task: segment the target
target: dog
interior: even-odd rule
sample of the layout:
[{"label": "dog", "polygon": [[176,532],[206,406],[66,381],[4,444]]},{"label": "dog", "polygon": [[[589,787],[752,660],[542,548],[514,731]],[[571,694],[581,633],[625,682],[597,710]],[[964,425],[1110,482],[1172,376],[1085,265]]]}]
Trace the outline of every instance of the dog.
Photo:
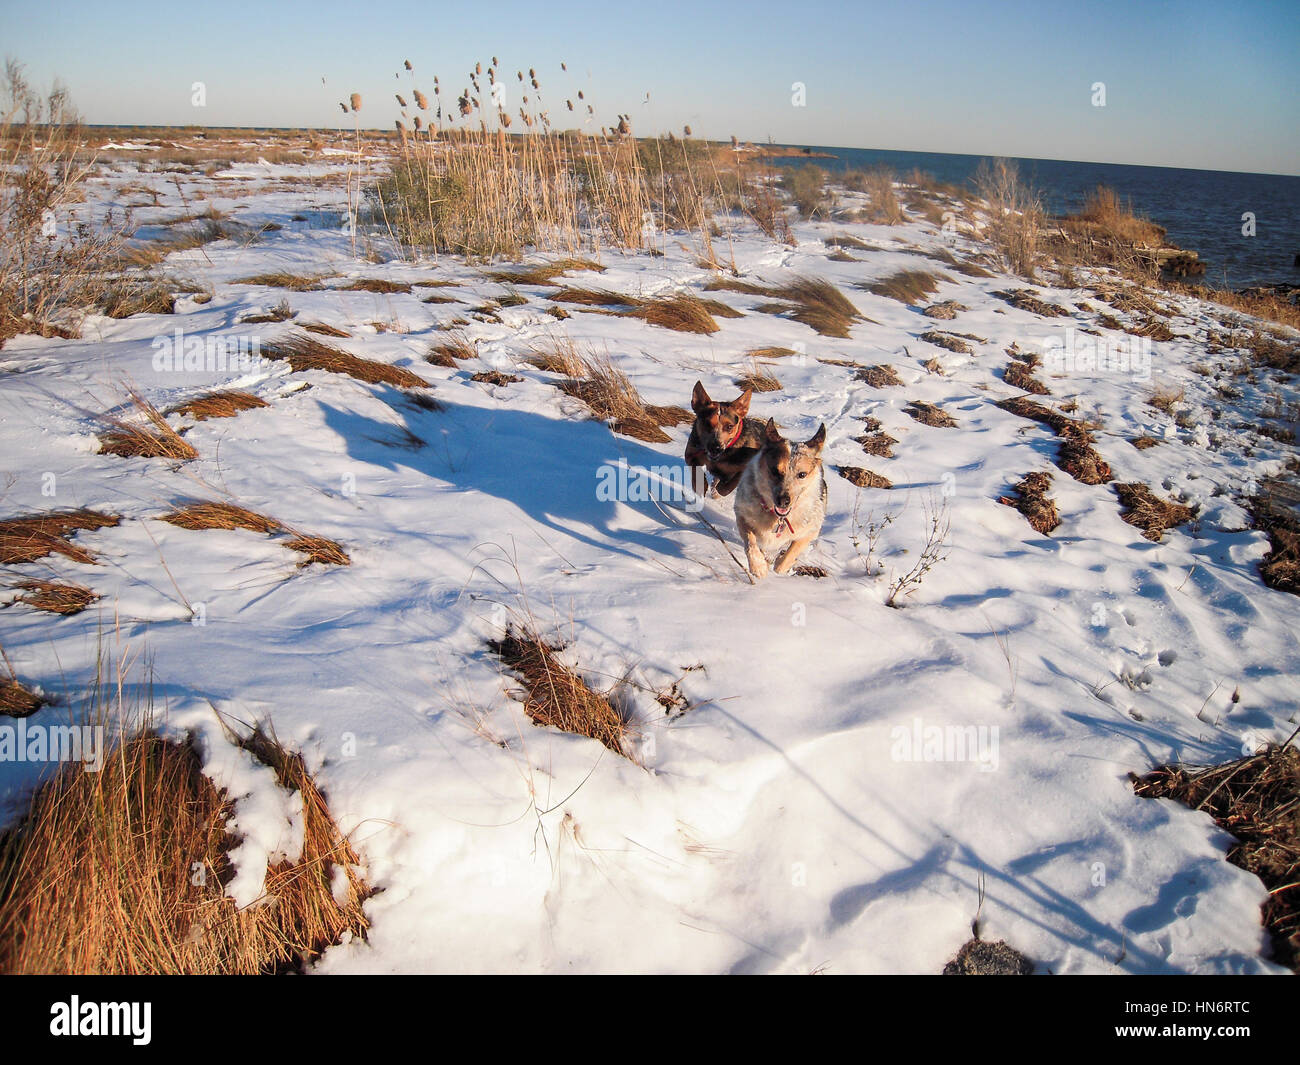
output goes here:
[{"label": "dog", "polygon": [[758,453],[764,442],[764,425],[760,419],[747,417],[753,389],[746,389],[736,400],[721,403],[711,400],[701,382],[696,381],[691,400],[695,420],[687,445],[684,458],[691,471],[691,482],[694,490],[701,495],[707,486],[707,480],[699,469],[703,466],[714,479],[714,493],[724,498],[736,489],[748,464]]},{"label": "dog", "polygon": [[763,447],[746,467],[741,478],[735,502],[737,527],[745,545],[750,574],[757,581],[768,573],[767,553],[779,550],[774,566],[775,572],[783,574],[789,571],[799,556],[819,534],[825,518],[828,492],[821,457],[826,440],[826,426],[822,423],[812,438],[803,443],[792,443],[783,438],[775,422],[770,420],[766,423]]}]

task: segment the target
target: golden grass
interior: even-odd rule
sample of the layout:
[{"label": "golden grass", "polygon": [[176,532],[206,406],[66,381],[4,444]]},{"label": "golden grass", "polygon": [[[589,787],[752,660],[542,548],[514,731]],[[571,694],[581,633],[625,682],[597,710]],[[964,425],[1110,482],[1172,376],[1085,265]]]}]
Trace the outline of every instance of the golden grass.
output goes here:
[{"label": "golden grass", "polygon": [[1300,595],[1300,521],[1289,508],[1272,500],[1266,492],[1251,499],[1250,508],[1256,528],[1266,532],[1270,541],[1270,551],[1260,564],[1261,578],[1265,584],[1278,590]]},{"label": "golden grass", "polygon": [[104,314],[115,319],[127,318],[137,314],[173,314],[175,310],[175,297],[170,287],[163,281],[128,281],[115,284],[106,289],[101,298],[99,305]]},{"label": "golden grass", "polygon": [[310,276],[298,275],[283,271],[275,271],[256,275],[232,281],[231,284],[259,285],[265,287],[277,287],[299,292],[320,291],[327,287],[320,283],[338,275],[330,274]]},{"label": "golden grass", "polygon": [[607,355],[580,356],[582,370],[580,375],[570,376],[559,382],[558,387],[567,394],[579,399],[598,417],[609,422],[614,432],[648,442],[663,443],[672,440],[663,430],[656,412],[660,409],[648,407],[626,374],[614,366]]},{"label": "golden grass", "polygon": [[337,542],[327,538],[318,536],[299,535],[286,542],[283,546],[307,556],[298,565],[305,566],[312,564],[347,566],[351,564],[350,556]]},{"label": "golden grass", "polygon": [[851,483],[860,488],[891,489],[893,484],[888,478],[864,468],[851,466],[836,466],[835,468],[838,473]]},{"label": "golden grass", "polygon": [[748,371],[735,380],[735,385],[742,389],[749,389],[760,393],[781,390],[783,386],[777,378],[767,370],[754,362]]},{"label": "golden grass", "polygon": [[268,407],[269,403],[252,393],[241,390],[217,390],[200,396],[169,408],[164,414],[183,414],[198,420],[235,417],[242,411]]},{"label": "golden grass", "polygon": [[555,278],[578,271],[604,272],[605,266],[590,260],[568,257],[553,261],[509,269],[504,269],[487,272],[487,276],[492,280],[502,284],[540,286],[551,286],[557,284]]},{"label": "golden grass", "polygon": [[951,278],[933,272],[916,270],[904,270],[881,280],[858,286],[874,294],[892,299],[910,306],[918,306],[936,291],[941,281],[950,282]]},{"label": "golden grass", "polygon": [[862,368],[854,372],[853,378],[877,389],[894,386],[902,386],[903,382],[898,376],[892,365],[880,364]]},{"label": "golden grass", "polygon": [[[893,457],[892,447],[899,441],[888,433],[881,431],[870,431],[853,439],[859,443],[866,454],[878,457]],[[873,418],[868,424],[870,430],[878,429],[879,423]]]},{"label": "golden grass", "polygon": [[314,334],[327,336],[337,338],[348,338],[351,334],[344,330],[324,323],[306,322],[298,322],[299,328]]},{"label": "golden grass", "polygon": [[1146,404],[1168,415],[1172,415],[1175,409],[1183,400],[1185,396],[1185,391],[1182,387],[1162,386],[1157,386],[1146,399]]},{"label": "golden grass", "polygon": [[85,549],[70,542],[69,537],[81,530],[93,530],[119,526],[121,519],[117,516],[83,508],[78,510],[58,511],[4,520],[0,520],[0,564],[10,565],[28,563],[56,553],[83,564],[96,564],[94,555]]},{"label": "golden grass", "polygon": [[765,285],[727,277],[715,278],[704,287],[710,291],[729,291],[781,301],[760,305],[757,309],[764,313],[783,314],[812,328],[821,335],[845,339],[849,337],[851,324],[864,318],[856,307],[838,288],[823,279],[799,276],[786,283],[775,285]]},{"label": "golden grass", "polygon": [[179,507],[160,519],[176,526],[191,530],[218,529],[226,530],[245,529],[269,535],[282,529],[282,524],[276,520],[239,506],[225,502],[199,501]]},{"label": "golden grass", "polygon": [[924,308],[922,312],[926,317],[941,320],[954,320],[959,312],[969,310],[966,306],[954,300],[947,300],[936,303]]},{"label": "golden grass", "polygon": [[180,461],[189,461],[198,457],[198,453],[167,421],[165,416],[138,392],[128,388],[128,395],[132,405],[144,421],[144,425],[106,414],[100,419],[112,427],[100,436],[100,453],[126,457],[164,458]]},{"label": "golden grass", "polygon": [[296,971],[348,936],[363,936],[368,926],[361,904],[370,892],[356,870],[360,858],[330,816],[326,801],[299,755],[290,753],[261,731],[240,744],[274,770],[280,787],[302,796],[303,850],[297,861],[279,861],[267,870],[263,903],[240,910],[221,888],[232,872],[228,854],[236,843],[225,827],[234,813],[232,802],[204,774],[195,748],[147,733],[113,747],[101,773],[70,765],[36,790],[20,823],[0,837],[0,971],[33,974],[254,974]]},{"label": "golden grass", "polygon": [[586,372],[586,365],[584,359],[575,342],[567,335],[550,337],[543,345],[535,346],[524,361],[546,372],[561,374],[573,378],[581,378]]},{"label": "golden grass", "polygon": [[501,640],[489,641],[489,646],[500,658],[504,665],[519,675],[525,687],[524,709],[534,723],[595,739],[613,752],[626,756],[625,743],[629,727],[607,697],[594,691],[576,672],[563,664],[554,656],[558,648],[549,644],[533,629],[511,625]]},{"label": "golden grass", "polygon": [[919,338],[925,342],[958,354],[974,355],[975,351],[965,340],[950,333],[937,330],[930,330],[921,334]]},{"label": "golden grass", "polygon": [[502,386],[520,382],[523,378],[512,374],[508,374],[495,370],[476,372],[471,377],[472,381],[491,384],[497,386]]},{"label": "golden grass", "polygon": [[1044,472],[1032,472],[1014,487],[1015,497],[999,496],[999,502],[1016,508],[1036,531],[1044,535],[1050,534],[1061,523],[1055,502],[1046,495],[1052,483],[1051,474]]},{"label": "golden grass", "polygon": [[1141,435],[1130,440],[1130,443],[1139,450],[1145,450],[1158,445],[1164,442],[1158,438],[1152,437],[1148,435]]},{"label": "golden grass", "polygon": [[1142,778],[1130,774],[1136,795],[1148,798],[1171,798],[1194,810],[1207,812],[1218,825],[1237,839],[1226,855],[1228,862],[1258,876],[1269,892],[1262,906],[1262,920],[1272,937],[1275,960],[1300,974],[1300,820],[1296,816],[1297,799],[1300,794],[1300,751],[1293,745],[1294,734],[1284,745],[1269,744],[1261,751],[1218,766],[1204,767],[1181,765],[1160,766]]},{"label": "golden grass", "polygon": [[85,586],[71,582],[34,579],[20,582],[14,587],[24,592],[16,601],[24,603],[36,609],[65,616],[78,614],[101,597]]},{"label": "golden grass", "polygon": [[1032,290],[1024,288],[992,292],[992,295],[1019,309],[1045,317],[1065,317],[1070,314],[1066,309],[1056,304],[1048,303],[1042,300]]},{"label": "golden grass", "polygon": [[904,408],[904,412],[918,422],[933,427],[955,427],[959,424],[955,419],[940,408],[925,401],[912,401]]},{"label": "golden grass", "polygon": [[425,356],[425,361],[431,364],[454,369],[457,362],[477,358],[477,344],[460,332],[450,332],[446,339],[430,346]]},{"label": "golden grass", "polygon": [[262,353],[266,358],[287,361],[295,373],[316,370],[345,375],[370,384],[385,384],[400,388],[425,388],[430,383],[409,370],[389,364],[361,358],[311,336],[298,335],[284,339],[274,340],[262,346]]},{"label": "golden grass", "polygon": [[1142,530],[1143,536],[1150,541],[1159,542],[1166,530],[1186,523],[1194,518],[1194,511],[1189,507],[1160,499],[1146,485],[1139,482],[1115,483],[1114,488],[1126,511],[1121,515],[1124,521]]},{"label": "golden grass", "polygon": [[[0,678],[0,715],[15,718],[28,716],[49,703],[47,699],[30,691],[15,678]],[[0,964],[0,972],[10,972]]]},{"label": "golden grass", "polygon": [[1012,359],[1005,368],[1003,372],[1003,377],[1006,383],[1014,387],[1033,394],[1044,395],[1050,394],[1050,389],[1034,375],[1032,366],[1017,359]]},{"label": "golden grass", "polygon": [[720,328],[712,316],[739,317],[740,313],[717,301],[703,300],[690,293],[677,293],[649,299],[614,292],[607,290],[567,286],[548,297],[555,302],[576,304],[581,306],[611,309],[606,312],[620,316],[640,318],[649,324],[684,332],[707,334],[717,332]]},{"label": "golden grass", "polygon": [[361,291],[380,294],[410,294],[412,290],[412,284],[375,278],[359,278],[339,286],[334,286],[333,291]]}]

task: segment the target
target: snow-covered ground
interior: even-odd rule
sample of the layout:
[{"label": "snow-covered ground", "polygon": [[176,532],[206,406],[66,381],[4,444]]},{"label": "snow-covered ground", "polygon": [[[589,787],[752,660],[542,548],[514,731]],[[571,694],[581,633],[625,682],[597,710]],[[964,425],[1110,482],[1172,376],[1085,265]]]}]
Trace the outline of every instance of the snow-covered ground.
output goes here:
[{"label": "snow-covered ground", "polygon": [[[866,316],[843,341],[757,309],[762,297],[709,292],[744,313],[705,337],[576,309],[558,322],[543,287],[519,287],[528,302],[462,327],[481,357],[448,370],[422,360],[443,325],[505,290],[464,263],[364,262],[338,223],[347,204],[339,163],[304,167],[245,164],[209,177],[147,174],[126,163],[92,184],[92,203],[124,203],[124,184],[156,188],[159,206],[136,209],[138,223],[161,222],[209,202],[251,225],[280,224],[253,244],[223,241],[169,256],[162,269],[211,288],[210,301],[181,296],[174,316],[91,317],[76,341],[19,336],[0,350],[0,455],[7,475],[2,517],[82,505],[122,515],[121,526],[77,534],[99,566],[52,557],[8,574],[76,579],[104,597],[85,613],[64,619],[17,604],[0,611],[0,641],[21,680],[77,704],[103,656],[149,663],[157,712],[202,736],[213,777],[241,793],[240,897],[253,898],[267,856],[293,849],[293,808],[269,795],[271,773],[251,773],[222,736],[212,707],[241,722],[270,721],[281,741],[302,751],[367,865],[370,936],[329,950],[317,972],[937,972],[970,935],[972,919],[1052,972],[1275,972],[1260,924],[1261,882],[1223,860],[1229,840],[1203,813],[1134,796],[1127,775],[1170,760],[1217,762],[1296,728],[1300,600],[1262,585],[1256,567],[1268,546],[1237,500],[1283,468],[1289,447],[1253,433],[1265,386],[1228,374],[1236,355],[1205,350],[1220,313],[1192,299],[1166,298],[1176,339],[1151,344],[1151,373],[1039,370],[1052,406],[1076,400],[1115,476],[1199,508],[1199,519],[1150,542],[1124,520],[1112,487],[1078,484],[1051,462],[1059,443],[1048,428],[1000,409],[1007,346],[1042,351],[1114,312],[1088,291],[1036,290],[1071,313],[1052,320],[1012,307],[991,293],[1024,285],[1012,277],[969,278],[915,252],[978,249],[929,225],[797,224],[794,249],[738,225],[729,243],[744,279],[776,283],[800,273],[833,281]],[[768,365],[784,388],[755,396],[752,411],[802,440],[826,422],[830,511],[821,537],[802,559],[828,576],[772,576],[753,586],[711,530],[679,502],[606,501],[597,494],[601,466],[679,464],[689,424],[660,446],[616,435],[523,358],[535,346],[563,334],[610,358],[653,404],[685,406],[697,378],[715,398],[733,398],[750,349],[783,345],[799,352]],[[295,324],[239,324],[287,299],[301,321],[346,329],[341,348],[424,376],[444,409],[428,411],[401,390],[272,362],[233,374],[156,369],[159,337],[288,335]],[[533,726],[486,641],[523,616],[567,646],[562,656],[632,717],[628,760],[587,739]],[[270,405],[187,430],[200,458],[184,464],[97,454],[98,415],[121,405],[130,384],[161,409],[216,387],[250,389]],[[351,567],[303,567],[279,540],[245,531],[188,531],[159,520],[175,503],[224,498],[345,546]],[[663,257],[600,251],[606,271],[570,280],[644,296],[703,287],[710,279],[686,236],[666,236]],[[271,271],[455,283],[406,293],[296,292],[232,282]],[[947,273],[933,298],[967,306],[950,322],[856,287],[907,268]],[[1062,525],[1046,537],[998,498],[1032,470],[1050,471]],[[891,583],[919,558],[933,508],[951,520],[949,553],[897,610],[884,605]],[[892,366],[904,384],[877,390],[824,358]],[[898,441],[890,459],[866,455],[855,440],[869,416]],[[11,813],[41,767],[8,762],[0,779]],[[743,559],[728,500],[708,499],[702,512]],[[983,338],[961,356],[918,339],[931,328]],[[849,233],[879,248],[836,262],[822,239]],[[939,405],[958,426],[927,427],[903,412],[916,399]],[[829,467],[867,466],[895,487],[859,490]],[[1157,385],[1186,390],[1172,416],[1145,404]],[[524,378],[502,387],[469,379],[488,368]],[[884,524],[867,567],[867,525]],[[656,697],[676,685],[684,697],[667,710]],[[1143,451],[1128,442],[1143,433],[1164,441]],[[28,722],[67,718],[55,705]]]}]

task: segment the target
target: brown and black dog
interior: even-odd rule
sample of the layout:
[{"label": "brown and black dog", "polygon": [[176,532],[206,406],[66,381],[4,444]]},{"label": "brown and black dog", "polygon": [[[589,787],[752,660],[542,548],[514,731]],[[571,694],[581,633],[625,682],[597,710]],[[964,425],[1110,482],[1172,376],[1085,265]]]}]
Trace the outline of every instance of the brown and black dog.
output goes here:
[{"label": "brown and black dog", "polygon": [[704,466],[714,479],[714,490],[717,496],[726,496],[735,490],[746,467],[765,443],[765,423],[759,419],[747,417],[753,389],[747,389],[734,401],[718,403],[710,398],[701,382],[697,381],[693,390],[691,402],[695,420],[685,451],[685,462],[691,469],[692,488],[701,495],[708,485],[698,468]]}]

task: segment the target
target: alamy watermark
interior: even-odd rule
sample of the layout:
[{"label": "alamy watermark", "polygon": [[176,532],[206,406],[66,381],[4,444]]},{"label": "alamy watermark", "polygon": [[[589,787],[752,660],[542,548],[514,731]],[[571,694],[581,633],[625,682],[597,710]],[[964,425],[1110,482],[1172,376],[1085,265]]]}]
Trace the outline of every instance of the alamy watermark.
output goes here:
[{"label": "alamy watermark", "polygon": [[104,730],[102,726],[78,725],[53,725],[29,724],[25,718],[20,718],[15,725],[0,725],[0,762],[82,762],[85,772],[100,772],[104,763]]},{"label": "alamy watermark", "polygon": [[999,728],[995,725],[927,725],[917,716],[910,727],[899,725],[892,728],[890,734],[892,760],[918,762],[975,762],[981,772],[992,772],[997,770],[999,763]]},{"label": "alamy watermark", "polygon": [[1141,381],[1149,381],[1151,376],[1152,338],[1131,336],[1120,338],[1097,337],[1068,327],[1064,337],[1051,337],[1043,342],[1043,365],[1047,372],[1071,374],[1113,373],[1128,374]]},{"label": "alamy watermark", "polygon": [[696,513],[704,508],[704,498],[690,487],[690,469],[685,466],[661,466],[647,467],[605,463],[596,468],[596,499],[603,502],[659,502],[682,503],[686,511]]},{"label": "alamy watermark", "polygon": [[260,355],[260,337],[253,335],[219,334],[204,336],[187,336],[182,328],[177,327],[172,335],[157,336],[153,341],[154,354],[152,360],[153,369],[157,372],[247,373],[264,370],[269,362]]}]

